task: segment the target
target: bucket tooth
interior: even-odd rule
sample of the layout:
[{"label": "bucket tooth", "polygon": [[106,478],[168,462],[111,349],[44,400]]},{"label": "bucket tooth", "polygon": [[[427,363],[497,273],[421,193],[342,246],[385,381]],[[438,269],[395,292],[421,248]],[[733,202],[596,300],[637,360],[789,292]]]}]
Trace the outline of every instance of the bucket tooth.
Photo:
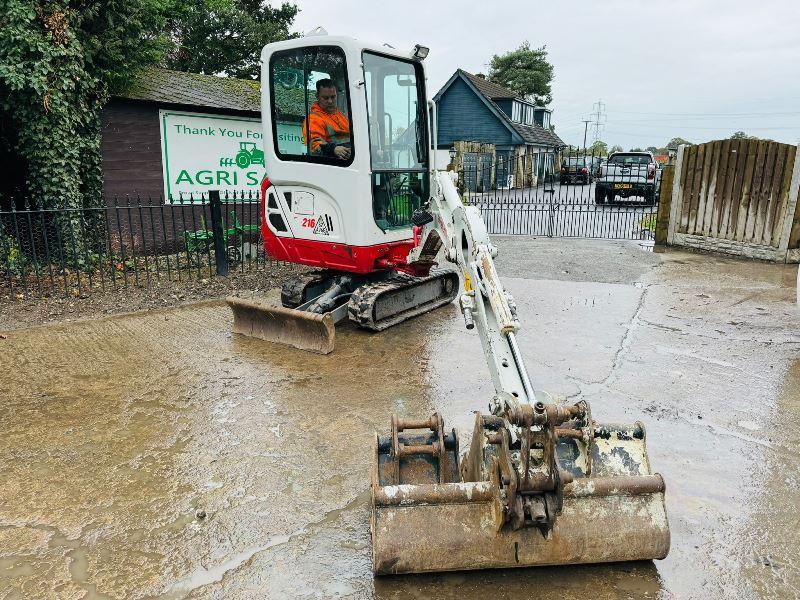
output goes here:
[{"label": "bucket tooth", "polygon": [[330,313],[321,314],[266,304],[240,298],[228,297],[226,301],[232,310],[234,318],[233,329],[234,333],[291,346],[303,350],[324,354],[332,352],[335,345],[335,326]]},{"label": "bucket tooth", "polygon": [[[520,471],[519,447],[525,443],[519,431],[510,451],[518,478],[516,488],[501,464],[503,455],[502,430],[514,426],[496,416],[476,414],[476,426],[469,452],[461,459],[460,476],[452,467],[458,463],[456,433],[443,435],[447,468],[437,468],[436,444],[444,426],[439,418],[435,428],[416,422],[411,423],[429,430],[411,433],[393,426],[391,436],[376,436],[374,446],[371,529],[373,545],[373,570],[378,574],[427,572],[662,559],[669,553],[670,537],[664,501],[664,482],[661,476],[650,472],[643,426],[589,425],[582,432],[592,431],[592,438],[582,437],[573,422],[560,425],[554,448],[558,485],[549,491],[546,478],[524,477]],[[529,452],[540,459],[544,450],[533,436]],[[531,460],[530,473],[534,476],[542,461]],[[542,489],[533,492],[532,480]]]}]

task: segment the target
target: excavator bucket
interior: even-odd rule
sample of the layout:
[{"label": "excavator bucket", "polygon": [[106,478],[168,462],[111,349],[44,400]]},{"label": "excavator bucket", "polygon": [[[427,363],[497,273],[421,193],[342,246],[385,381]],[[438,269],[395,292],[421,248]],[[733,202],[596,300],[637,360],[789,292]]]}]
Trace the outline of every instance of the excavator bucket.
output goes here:
[{"label": "excavator bucket", "polygon": [[[589,420],[553,429],[555,485],[547,486],[547,478],[536,479],[547,459],[546,445],[518,428],[516,441],[507,435],[511,427],[506,419],[476,413],[476,424],[470,448],[459,464],[457,432],[445,432],[442,420],[435,414],[429,421],[409,421],[393,418],[391,436],[376,436],[372,480],[372,512],[373,570],[379,574],[408,573],[663,559],[669,550],[670,538],[664,501],[664,482],[660,475],[650,473],[643,426],[596,425]],[[522,467],[526,453],[533,459]]]},{"label": "excavator bucket", "polygon": [[332,313],[321,314],[266,304],[242,298],[229,297],[226,300],[234,315],[233,332],[244,335],[291,346],[303,350],[324,354],[329,354],[335,347],[335,327]]}]

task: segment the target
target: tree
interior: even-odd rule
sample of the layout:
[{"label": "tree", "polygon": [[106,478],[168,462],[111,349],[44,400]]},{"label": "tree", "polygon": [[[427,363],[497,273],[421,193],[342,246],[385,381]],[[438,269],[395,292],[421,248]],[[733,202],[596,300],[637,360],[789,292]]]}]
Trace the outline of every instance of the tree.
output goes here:
[{"label": "tree", "polygon": [[273,8],[263,0],[189,0],[176,6],[170,20],[170,31],[176,46],[166,62],[166,66],[177,70],[209,74],[224,74],[232,77],[258,79],[260,74],[260,53],[265,44],[294,37],[289,30],[298,12],[297,6],[286,1],[277,8]]},{"label": "tree", "polygon": [[587,150],[588,153],[594,156],[606,156],[608,153],[608,147],[607,143],[599,140],[593,143]]},{"label": "tree", "polygon": [[618,145],[614,145],[609,152],[609,153],[622,152],[623,150],[622,146]]},{"label": "tree", "polygon": [[680,137],[673,137],[667,144],[666,148],[672,147],[676,147],[682,145],[693,145],[693,143]]},{"label": "tree", "polygon": [[730,139],[746,140],[751,139],[759,139],[755,136],[751,136],[742,131],[737,131],[731,135]]},{"label": "tree", "polygon": [[660,153],[659,149],[654,146],[648,146],[645,150],[655,155],[656,154],[660,154]]},{"label": "tree", "polygon": [[548,63],[546,45],[531,50],[529,42],[525,41],[519,48],[501,55],[493,55],[489,67],[488,80],[511,89],[521,97],[531,100],[536,104],[544,106],[552,101],[551,87],[554,71],[552,64]]},{"label": "tree", "polygon": [[275,9],[258,0],[107,0],[98,3],[75,0],[5,0],[0,17],[3,33],[0,46],[0,162],[23,174],[10,183],[2,182],[7,197],[11,186],[21,189],[27,197],[47,207],[57,203],[75,207],[97,202],[102,194],[100,145],[100,113],[111,92],[127,86],[142,67],[165,63],[175,68],[256,78],[260,51],[264,43],[289,37],[288,29],[298,9],[288,2]]},{"label": "tree", "polygon": [[24,165],[24,191],[29,198],[47,207],[60,202],[75,208],[101,196],[100,111],[111,90],[124,86],[140,67],[161,60],[169,44],[169,37],[163,31],[171,0],[107,0],[101,4],[63,0],[5,0],[1,18],[3,34],[0,38],[0,103],[3,113],[3,146],[10,149]]},{"label": "tree", "polygon": [[630,149],[630,152],[643,152],[642,148],[638,147],[635,147]]}]

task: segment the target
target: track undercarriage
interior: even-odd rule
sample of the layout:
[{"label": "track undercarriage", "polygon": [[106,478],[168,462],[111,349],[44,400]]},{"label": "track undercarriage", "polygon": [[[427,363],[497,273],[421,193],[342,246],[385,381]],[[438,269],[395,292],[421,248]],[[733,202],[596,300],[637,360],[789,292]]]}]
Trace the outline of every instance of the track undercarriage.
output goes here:
[{"label": "track undercarriage", "polygon": [[329,270],[322,270],[297,275],[283,283],[281,293],[282,308],[239,298],[227,298],[234,314],[234,332],[287,344],[297,348],[327,354],[333,350],[335,343],[335,325],[347,318],[363,329],[379,331],[452,302],[460,290],[458,273],[451,270],[434,271],[426,277],[416,277],[396,271],[391,271],[360,275]]}]

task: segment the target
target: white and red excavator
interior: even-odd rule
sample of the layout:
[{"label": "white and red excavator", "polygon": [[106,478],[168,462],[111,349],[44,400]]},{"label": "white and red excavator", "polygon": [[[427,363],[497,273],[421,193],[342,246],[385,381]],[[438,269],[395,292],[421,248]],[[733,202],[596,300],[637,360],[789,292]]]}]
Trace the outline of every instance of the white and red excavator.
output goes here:
[{"label": "white and red excavator", "polygon": [[[464,205],[449,173],[439,171],[435,160],[436,106],[426,98],[424,61],[429,49],[419,45],[407,52],[346,37],[330,36],[319,30],[305,37],[267,45],[262,52],[262,110],[266,175],[262,188],[262,232],[266,252],[276,259],[318,268],[284,282],[281,306],[230,297],[235,332],[326,354],[334,349],[335,324],[346,319],[365,329],[379,330],[456,300],[467,329],[477,330],[495,390],[487,413],[476,412],[470,447],[461,455],[455,430],[447,431],[439,414],[423,419],[392,416],[390,434],[375,436],[372,478],[372,512],[373,570],[380,574],[661,559],[668,554],[670,540],[661,475],[651,473],[643,425],[597,424],[585,400],[569,406],[554,403],[531,383],[516,337],[521,327],[514,302],[494,270],[496,252],[477,208]],[[332,122],[331,136],[316,144],[306,130],[321,87]],[[343,129],[350,127],[346,140],[333,126]]]}]

